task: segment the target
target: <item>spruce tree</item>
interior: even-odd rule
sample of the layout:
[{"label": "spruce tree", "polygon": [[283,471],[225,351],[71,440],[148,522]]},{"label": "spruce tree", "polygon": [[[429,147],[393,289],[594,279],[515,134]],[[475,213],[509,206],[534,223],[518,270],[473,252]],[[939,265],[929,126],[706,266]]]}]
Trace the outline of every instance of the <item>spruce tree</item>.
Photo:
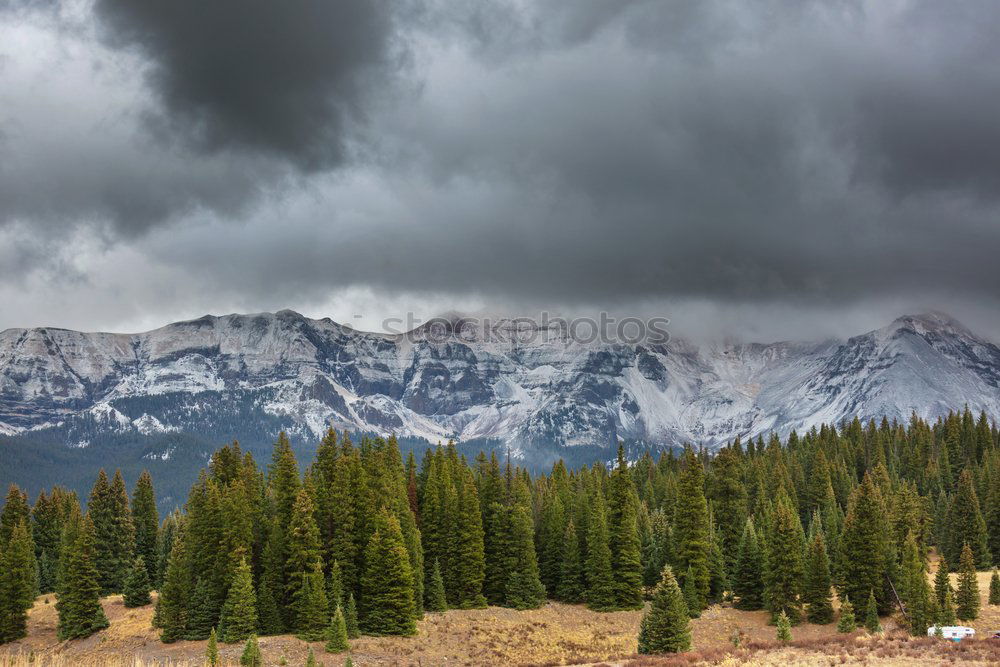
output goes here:
[{"label": "spruce tree", "polygon": [[739,550],[733,584],[733,591],[736,597],[736,608],[748,611],[762,609],[764,605],[763,595],[764,591],[763,572],[763,554],[759,544],[756,531],[752,519],[748,518],[744,530]]},{"label": "spruce tree", "polygon": [[123,602],[125,607],[139,607],[151,604],[150,591],[150,585],[147,570],[143,556],[138,556],[135,560],[127,578],[125,579],[123,594]]},{"label": "spruce tree", "polygon": [[263,667],[263,660],[256,635],[252,634],[247,640],[240,658],[240,663],[241,667]]},{"label": "spruce tree", "polygon": [[347,604],[344,611],[346,631],[349,639],[357,639],[360,635],[360,631],[355,601],[353,593],[348,594]]},{"label": "spruce tree", "polygon": [[[328,610],[324,609],[318,615],[313,606],[320,592],[326,602],[326,583],[322,576],[319,531],[315,521],[315,507],[305,488],[299,488],[292,509],[291,521],[285,532],[285,552],[287,556],[284,567],[284,580],[286,584],[286,599],[292,604],[292,613],[288,615],[291,623],[290,628],[297,633],[321,634],[328,618]],[[321,578],[318,592],[313,575],[319,568]]]},{"label": "spruce tree", "polygon": [[791,641],[791,623],[790,619],[783,609],[778,616],[776,622],[776,632],[777,640],[784,643]]},{"label": "spruce tree", "polygon": [[0,549],[5,548],[10,540],[15,529],[22,521],[31,529],[31,512],[27,495],[16,484],[10,484],[2,511],[0,509]]},{"label": "spruce tree", "polygon": [[217,636],[216,629],[213,627],[210,634],[206,648],[206,661],[209,667],[217,667],[219,664],[219,655],[217,643]]},{"label": "spruce tree", "polygon": [[98,569],[102,594],[106,595],[121,592],[125,580],[134,558],[135,535],[126,487],[120,471],[116,472],[110,484],[105,473],[102,469],[93,488],[88,504],[88,513],[91,514],[95,532],[95,564]]},{"label": "spruce tree", "polygon": [[342,609],[338,606],[328,625],[325,637],[326,641],[325,648],[326,652],[331,653],[340,653],[349,650],[348,637],[344,615]]},{"label": "spruce tree", "polygon": [[585,593],[583,577],[583,569],[580,556],[579,539],[576,532],[574,523],[571,518],[566,526],[566,530],[563,536],[563,561],[560,568],[558,584],[556,591],[556,598],[566,603],[578,603],[583,601]]},{"label": "spruce tree", "polygon": [[540,580],[535,550],[533,542],[533,529],[531,519],[527,511],[519,505],[514,505],[510,511],[512,568],[506,590],[507,605],[517,609],[531,609],[539,607],[545,601],[545,589]]},{"label": "spruce tree", "polygon": [[480,504],[477,491],[470,473],[463,467],[459,474],[462,478],[458,486],[457,502],[453,540],[453,558],[451,595],[457,608],[467,609],[487,606],[482,591],[484,576],[484,537]]},{"label": "spruce tree", "polygon": [[134,489],[131,504],[131,511],[135,537],[134,555],[142,558],[147,571],[147,579],[151,585],[156,579],[156,569],[157,555],[156,551],[159,520],[151,475],[145,469],[141,474]]},{"label": "spruce tree", "polygon": [[565,509],[559,491],[554,485],[547,488],[542,497],[541,513],[536,536],[540,577],[547,590],[553,592],[557,590],[560,578],[562,563],[564,559],[564,532],[567,524]]},{"label": "spruce tree", "polygon": [[934,582],[934,590],[938,605],[940,606],[944,604],[945,596],[947,591],[951,590],[948,562],[943,556],[939,560]]},{"label": "spruce tree", "polygon": [[768,610],[772,612],[772,619],[776,621],[779,614],[785,611],[791,623],[796,624],[801,620],[801,610],[799,596],[801,592],[804,572],[802,560],[802,549],[803,533],[797,514],[792,510],[790,502],[785,499],[779,501],[775,509],[770,535],[767,542],[768,551],[766,577],[765,598]]},{"label": "spruce tree", "polygon": [[873,590],[869,595],[865,613],[865,628],[870,633],[877,633],[882,632],[882,628],[879,617],[877,604]]},{"label": "spruce tree", "polygon": [[1000,575],[994,567],[990,580],[989,589],[988,604],[993,605],[1000,605]]},{"label": "spruce tree", "polygon": [[618,609],[640,609],[643,605],[641,546],[637,522],[639,501],[634,482],[625,459],[623,446],[619,443],[617,464],[609,480],[608,489],[608,526],[610,542],[612,575],[614,586],[614,607]]},{"label": "spruce tree", "polygon": [[17,525],[13,527],[4,550],[0,554],[0,644],[20,639],[27,635],[27,612],[34,603],[36,584],[36,569],[34,547],[27,525],[27,521],[22,518]]},{"label": "spruce tree", "polygon": [[303,585],[300,592],[301,598],[297,614],[296,635],[304,641],[320,641],[323,637],[327,626],[328,610],[328,601],[326,596],[324,579],[320,563],[316,562],[313,567],[313,571],[303,578]]},{"label": "spruce tree", "polygon": [[683,464],[680,472],[674,522],[674,534],[677,547],[677,566],[680,571],[685,572],[691,569],[694,585],[698,593],[697,612],[704,607],[709,595],[710,583],[709,561],[711,545],[709,531],[710,527],[706,498],[704,494],[703,467],[691,447],[685,450]]},{"label": "spruce tree", "polygon": [[841,633],[848,633],[856,631],[856,619],[853,606],[848,598],[845,597],[840,607],[840,611],[837,626],[837,631]]},{"label": "spruce tree", "polygon": [[615,609],[615,599],[614,582],[611,569],[611,557],[603,496],[599,488],[594,491],[591,507],[591,511],[588,522],[589,528],[587,543],[587,555],[585,563],[588,586],[586,597],[588,608],[598,611],[610,611]]},{"label": "spruce tree", "polygon": [[715,520],[720,540],[720,549],[725,559],[726,572],[731,577],[736,571],[738,555],[747,516],[747,492],[742,477],[741,454],[738,444],[721,449],[712,462],[712,473],[709,485]]},{"label": "spruce tree", "polygon": [[925,636],[928,627],[934,623],[933,605],[934,595],[926,576],[925,562],[920,548],[912,531],[907,536],[903,551],[903,558],[900,582],[900,593],[904,602],[908,617],[911,633],[915,636]]},{"label": "spruce tree", "polygon": [[641,622],[638,644],[638,653],[643,654],[672,653],[688,651],[691,646],[691,639],[688,612],[683,596],[670,567],[666,566],[663,571],[662,577],[654,593],[652,601]]},{"label": "spruce tree", "polygon": [[93,523],[88,512],[81,520],[75,541],[67,548],[66,561],[56,607],[58,614],[57,637],[62,640],[86,637],[104,628],[108,627],[109,623],[100,602],[100,587],[97,569],[94,563],[94,546],[95,532]]},{"label": "spruce tree", "polygon": [[946,555],[950,563],[959,562],[965,544],[969,545],[973,553],[975,566],[985,568],[992,564],[992,557],[988,548],[986,528],[970,470],[966,468],[961,474],[948,511],[946,536],[947,534]]},{"label": "spruce tree", "polygon": [[976,564],[972,549],[967,542],[963,547],[960,559],[960,566],[956,599],[956,614],[959,619],[965,621],[975,620],[979,615],[980,601],[979,592],[976,574]]},{"label": "spruce tree", "polygon": [[364,570],[361,582],[362,594],[359,614],[361,627],[366,633],[374,635],[413,635],[416,631],[414,620],[413,577],[408,554],[397,518],[383,509],[375,518],[375,529],[365,551]]},{"label": "spruce tree", "polygon": [[271,589],[271,584],[262,577],[260,583],[259,593],[257,597],[257,610],[259,634],[263,636],[277,635],[284,632],[284,625],[278,610],[276,598]]},{"label": "spruce tree", "polygon": [[833,621],[833,611],[831,599],[831,580],[828,557],[822,532],[817,532],[812,538],[807,556],[805,575],[802,594],[802,600],[806,605],[808,622],[818,624],[827,624]]},{"label": "spruce tree", "polygon": [[219,634],[222,641],[226,643],[234,643],[243,641],[256,633],[258,628],[257,602],[252,579],[252,573],[244,557],[238,566],[228,592],[219,621]]},{"label": "spruce tree", "polygon": [[178,530],[175,534],[174,541],[157,604],[157,614],[158,624],[161,629],[161,641],[169,643],[185,637],[188,617],[190,590],[192,579],[190,565],[183,531]]},{"label": "spruce tree", "polygon": [[189,640],[200,640],[207,639],[212,629],[218,621],[216,604],[211,591],[211,586],[208,577],[198,576],[188,603],[186,628],[183,638]]},{"label": "spruce tree", "polygon": [[887,577],[890,573],[893,559],[886,516],[886,509],[879,490],[870,474],[866,473],[862,482],[853,492],[839,542],[840,551],[838,592],[854,600],[867,600],[868,595],[874,591],[878,603],[884,596],[885,607],[889,607],[888,598],[884,595]]},{"label": "spruce tree", "polygon": [[439,562],[435,559],[434,566],[427,591],[427,596],[426,609],[431,612],[442,612],[448,609],[443,579],[440,568]]},{"label": "spruce tree", "polygon": [[338,606],[343,606],[346,602],[340,566],[338,562],[334,561],[330,569],[326,584],[326,590],[330,615],[332,616]]}]

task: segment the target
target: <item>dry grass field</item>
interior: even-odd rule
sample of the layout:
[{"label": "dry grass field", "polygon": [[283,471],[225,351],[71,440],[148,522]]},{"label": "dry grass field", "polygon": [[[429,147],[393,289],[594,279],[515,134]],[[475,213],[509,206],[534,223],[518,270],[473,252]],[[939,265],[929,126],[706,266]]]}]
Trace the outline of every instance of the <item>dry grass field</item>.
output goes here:
[{"label": "dry grass field", "polygon": [[[1000,642],[981,639],[954,644],[932,639],[906,637],[894,619],[882,619],[887,634],[871,637],[862,632],[846,636],[837,634],[834,625],[820,626],[804,624],[793,629],[793,642],[785,647],[777,644],[766,612],[742,612],[727,606],[714,606],[692,622],[693,652],[677,656],[654,658],[635,656],[640,612],[596,613],[579,606],[550,603],[540,609],[522,612],[500,608],[455,611],[426,615],[415,638],[363,637],[352,642],[351,655],[355,665],[476,665],[558,665],[567,664],[657,666],[707,664],[736,665],[935,665],[954,662],[973,665],[1000,664]],[[56,614],[53,596],[40,596],[29,614],[29,637],[0,648],[0,667],[194,667],[203,665],[205,641],[181,641],[171,644],[160,643],[157,631],[150,626],[152,606],[126,610],[119,595],[103,600],[111,626],[87,639],[60,643],[56,638]],[[309,645],[291,636],[260,638],[266,665],[304,666]],[[990,573],[982,572],[979,577],[983,606],[980,618],[972,623],[981,638],[1000,627],[1000,608],[985,605]],[[339,667],[347,656],[326,654],[321,643],[311,645],[321,666]],[[219,645],[224,662],[236,666],[242,645]],[[735,633],[741,636],[741,649],[734,649],[730,640]]]}]

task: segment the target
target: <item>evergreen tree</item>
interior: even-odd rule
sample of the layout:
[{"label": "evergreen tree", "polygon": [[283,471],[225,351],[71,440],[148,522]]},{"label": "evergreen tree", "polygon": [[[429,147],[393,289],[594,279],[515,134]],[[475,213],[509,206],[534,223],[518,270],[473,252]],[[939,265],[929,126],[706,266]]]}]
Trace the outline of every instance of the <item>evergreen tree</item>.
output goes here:
[{"label": "evergreen tree", "polygon": [[1000,576],[995,568],[994,568],[990,579],[989,590],[988,604],[993,605],[1000,605]]},{"label": "evergreen tree", "polygon": [[258,643],[257,636],[252,634],[246,641],[243,653],[241,654],[240,663],[241,667],[263,667],[263,660]]},{"label": "evergreen tree", "polygon": [[147,569],[144,560],[142,556],[138,556],[135,560],[127,578],[125,579],[123,594],[123,602],[125,607],[137,607],[151,604],[150,591],[150,586]]},{"label": "evergreen tree", "polygon": [[360,632],[355,601],[352,592],[348,596],[347,604],[344,610],[346,631],[349,639],[355,639],[360,636]]},{"label": "evergreen tree", "polygon": [[[322,576],[319,531],[315,521],[315,508],[305,488],[299,488],[292,509],[292,517],[285,534],[285,551],[287,555],[284,568],[284,580],[286,584],[286,599],[291,601],[290,628],[297,633],[321,634],[326,625],[329,611],[325,608],[318,611],[314,607],[320,595],[326,603],[325,580]],[[318,570],[320,574],[319,586],[317,587],[314,575]]]},{"label": "evergreen tree", "polygon": [[516,505],[511,508],[511,550],[513,567],[509,576],[506,592],[507,605],[519,609],[531,609],[539,607],[545,601],[545,589],[540,580],[535,550],[533,542],[533,531],[531,519],[524,507]]},{"label": "evergreen tree", "polygon": [[218,667],[219,663],[219,655],[217,643],[217,636],[216,629],[213,627],[210,634],[206,649],[206,661],[209,667]]},{"label": "evergreen tree", "polygon": [[318,641],[323,638],[327,624],[328,604],[321,565],[317,562],[313,567],[313,571],[303,578],[303,583],[300,593],[301,597],[297,616],[296,633],[299,638],[305,641]]},{"label": "evergreen tree", "polygon": [[663,571],[662,578],[655,591],[650,606],[643,616],[640,627],[638,650],[639,654],[675,653],[690,650],[691,644],[688,611],[682,594],[671,569],[668,565]]},{"label": "evergreen tree", "polygon": [[58,615],[57,637],[62,640],[86,637],[110,625],[100,603],[100,588],[97,569],[94,563],[94,546],[95,534],[94,525],[88,512],[81,520],[75,541],[67,549],[66,560],[56,607]]},{"label": "evergreen tree", "polygon": [[157,613],[158,625],[161,629],[161,641],[170,643],[185,636],[188,617],[189,600],[192,576],[183,531],[176,531],[174,538],[174,544],[171,550],[167,568],[157,604]]},{"label": "evergreen tree", "polygon": [[464,609],[484,607],[486,603],[482,590],[484,575],[484,548],[482,519],[478,494],[470,473],[464,467],[460,473],[462,479],[458,486],[457,503],[455,521],[454,544],[451,593],[456,607]]},{"label": "evergreen tree", "polygon": [[579,539],[576,532],[574,523],[571,518],[567,524],[563,539],[563,561],[561,565],[558,584],[556,591],[556,598],[566,603],[578,603],[583,601],[585,593],[583,578],[583,569],[580,556]]},{"label": "evergreen tree", "polygon": [[612,572],[614,591],[614,607],[618,609],[640,609],[643,605],[641,546],[637,522],[639,499],[624,454],[623,444],[619,444],[617,464],[609,480],[608,505],[608,518]]},{"label": "evergreen tree", "polygon": [[848,633],[856,631],[856,620],[853,606],[848,598],[845,597],[840,608],[840,613],[837,626],[837,631],[841,633]]},{"label": "evergreen tree", "polygon": [[383,509],[376,517],[375,529],[365,551],[365,567],[362,579],[362,591],[360,615],[361,626],[366,633],[376,635],[413,635],[416,630],[414,622],[413,576],[398,519]]},{"label": "evergreen tree", "polygon": [[867,600],[868,594],[874,592],[877,601],[890,608],[888,597],[885,593],[886,579],[890,574],[893,559],[886,516],[886,509],[879,490],[870,474],[866,473],[862,482],[852,494],[848,513],[845,519],[840,540],[840,557],[838,590],[843,595],[855,600]]},{"label": "evergreen tree", "polygon": [[563,536],[566,524],[566,515],[564,505],[558,489],[553,485],[546,490],[542,497],[541,513],[535,540],[538,556],[540,578],[548,591],[556,591],[559,582],[564,548]]},{"label": "evergreen tree", "polygon": [[611,567],[611,555],[603,496],[599,488],[594,491],[591,507],[587,545],[587,555],[585,563],[588,588],[586,597],[588,608],[598,611],[612,611],[615,607],[615,598],[614,583]]},{"label": "evergreen tree", "polygon": [[427,590],[427,595],[426,610],[433,612],[442,612],[448,609],[443,579],[440,568],[439,562],[435,560],[431,578]]},{"label": "evergreen tree", "polygon": [[200,575],[197,579],[188,603],[187,619],[184,639],[193,640],[200,640],[207,639],[217,620],[216,607],[208,578]]},{"label": "evergreen tree", "polygon": [[957,597],[956,614],[959,619],[965,621],[974,620],[978,617],[980,606],[980,600],[976,572],[976,564],[972,549],[967,542],[963,547],[960,559],[960,566],[957,591]]},{"label": "evergreen tree", "polygon": [[944,604],[945,596],[947,591],[951,590],[948,564],[946,559],[942,556],[938,563],[938,566],[934,582],[934,590],[938,605],[940,606]]},{"label": "evergreen tree", "polygon": [[325,648],[326,652],[331,653],[340,653],[349,650],[348,636],[345,619],[342,609],[338,606],[328,625],[325,637],[326,641]]},{"label": "evergreen tree", "polygon": [[939,625],[948,626],[955,625],[957,621],[956,613],[952,591],[950,587],[945,592],[945,596],[944,601],[940,608],[940,621]]},{"label": "evergreen tree", "polygon": [[159,521],[151,475],[148,471],[144,470],[139,477],[133,492],[131,510],[135,536],[135,555],[142,558],[147,571],[147,580],[150,584],[156,580],[156,572],[157,554],[156,550]]},{"label": "evergreen tree", "polygon": [[331,567],[326,586],[327,597],[330,608],[330,615],[332,616],[338,606],[343,606],[346,602],[340,566],[335,560]]},{"label": "evergreen tree", "polygon": [[799,597],[802,587],[804,572],[802,557],[803,531],[797,515],[786,498],[779,501],[775,509],[770,536],[767,542],[768,551],[765,596],[767,607],[775,621],[781,612],[785,613],[793,624],[798,623],[801,618],[801,611]]},{"label": "evergreen tree", "polygon": [[683,594],[685,604],[691,618],[698,618],[701,614],[701,603],[696,578],[693,573],[693,569],[690,565],[684,577]]},{"label": "evergreen tree", "polygon": [[222,641],[226,643],[235,643],[245,640],[256,633],[258,626],[257,602],[253,584],[251,570],[244,557],[240,562],[226,597],[219,622],[219,634]]},{"label": "evergreen tree", "polygon": [[20,639],[27,635],[27,610],[33,605],[36,586],[36,569],[34,547],[27,525],[27,521],[22,518],[17,525],[13,527],[5,547],[0,556],[0,644]]},{"label": "evergreen tree", "polygon": [[783,609],[778,616],[776,623],[776,630],[777,640],[781,642],[788,642],[792,640],[791,631],[791,623],[790,619]]},{"label": "evergreen tree", "polygon": [[986,526],[981,511],[971,473],[967,467],[961,474],[948,513],[946,534],[947,538],[946,553],[949,562],[955,563],[960,560],[964,544],[968,544],[973,552],[975,566],[985,568],[992,564],[992,559],[987,542]]},{"label": "evergreen tree", "polygon": [[905,604],[911,632],[914,636],[925,636],[928,627],[934,623],[933,603],[934,596],[927,579],[924,558],[912,530],[908,535],[904,546],[900,588],[900,593]]},{"label": "evergreen tree", "polygon": [[819,624],[827,624],[833,621],[833,611],[831,599],[831,580],[828,557],[822,532],[816,532],[810,544],[806,564],[805,577],[802,594],[802,601],[807,605],[807,620],[812,623]]},{"label": "evergreen tree", "polygon": [[116,472],[110,484],[105,473],[102,469],[93,488],[88,504],[88,512],[92,517],[95,533],[95,564],[98,570],[102,595],[109,595],[121,591],[134,557],[135,535],[126,487],[120,471]]},{"label": "evergreen tree", "polygon": [[875,592],[873,591],[868,593],[868,604],[865,608],[865,629],[873,634],[877,632],[882,632],[882,624],[879,620],[878,615],[878,603],[875,602]]},{"label": "evergreen tree", "polygon": [[702,465],[691,448],[686,448],[679,478],[678,493],[674,522],[674,533],[677,546],[677,565],[679,570],[685,572],[691,570],[698,596],[697,606],[699,611],[704,607],[709,595],[710,584],[709,560],[711,547],[710,540],[707,501],[704,494],[703,471]]},{"label": "evergreen tree", "polygon": [[763,598],[764,589],[763,576],[763,557],[752,518],[748,518],[746,523],[741,541],[733,583],[733,591],[737,599],[735,605],[738,609],[750,611],[761,609],[764,605]]},{"label": "evergreen tree", "polygon": [[258,632],[263,636],[276,635],[284,632],[284,625],[278,611],[276,597],[272,591],[270,583],[262,577],[260,584],[259,593],[257,597]]},{"label": "evergreen tree", "polygon": [[720,549],[725,558],[726,573],[731,577],[735,574],[740,546],[747,516],[747,492],[742,478],[741,461],[741,454],[738,443],[720,450],[713,461],[710,487],[716,525],[719,533]]},{"label": "evergreen tree", "polygon": [[31,514],[27,495],[16,484],[10,484],[4,506],[0,513],[0,549],[5,548],[9,542],[16,527],[23,521],[30,531]]}]

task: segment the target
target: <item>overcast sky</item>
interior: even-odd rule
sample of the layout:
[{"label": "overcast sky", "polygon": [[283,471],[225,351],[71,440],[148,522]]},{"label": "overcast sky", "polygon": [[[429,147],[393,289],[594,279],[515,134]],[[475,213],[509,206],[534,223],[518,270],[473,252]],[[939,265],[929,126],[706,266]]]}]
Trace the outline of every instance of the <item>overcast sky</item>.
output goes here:
[{"label": "overcast sky", "polygon": [[1000,2],[920,0],[576,0],[550,3],[521,0],[294,0],[0,0],[0,328],[46,325],[130,332],[200,315],[288,309],[370,328],[409,311],[423,318],[448,310],[666,315],[681,334],[733,335],[764,340],[859,333],[907,312],[944,309],[989,338],[1000,335]]}]

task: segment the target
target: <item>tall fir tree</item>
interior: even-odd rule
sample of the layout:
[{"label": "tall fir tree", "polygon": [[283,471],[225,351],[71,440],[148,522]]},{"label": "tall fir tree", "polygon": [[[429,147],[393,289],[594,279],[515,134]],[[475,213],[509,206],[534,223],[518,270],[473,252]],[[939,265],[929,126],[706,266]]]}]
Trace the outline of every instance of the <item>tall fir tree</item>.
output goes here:
[{"label": "tall fir tree", "polygon": [[303,577],[303,585],[299,593],[300,597],[295,628],[297,637],[305,641],[318,641],[322,639],[328,624],[328,603],[321,564],[317,561],[313,567],[313,571]]},{"label": "tall fir tree", "polygon": [[946,594],[951,588],[949,573],[949,567],[946,558],[943,556],[939,559],[934,581],[934,590],[938,605],[940,606],[944,604]]},{"label": "tall fir tree", "polygon": [[133,561],[133,552],[135,544],[135,535],[126,487],[120,469],[116,473],[110,483],[102,469],[93,488],[88,503],[88,513],[92,516],[95,532],[95,561],[99,574],[102,594],[106,595],[121,592],[126,577]]},{"label": "tall fir tree", "polygon": [[638,653],[645,654],[675,653],[688,651],[691,647],[690,625],[687,607],[680,589],[671,569],[668,565],[663,571],[662,578],[655,591],[650,606],[643,616],[641,623],[638,644]]},{"label": "tall fir tree", "polygon": [[155,496],[151,474],[144,469],[136,483],[133,493],[131,504],[131,511],[135,537],[134,555],[142,558],[147,571],[147,578],[150,583],[154,582],[156,578],[157,546],[157,538],[160,521],[156,505]]},{"label": "tall fir tree", "polygon": [[764,605],[763,555],[752,519],[748,517],[740,544],[736,568],[733,581],[733,591],[736,597],[736,608],[749,611],[762,609]]},{"label": "tall fir tree", "polygon": [[482,591],[485,572],[484,567],[484,549],[482,520],[478,495],[471,473],[463,467],[459,474],[461,480],[458,485],[457,501],[453,540],[452,596],[456,607],[464,609],[484,607],[487,603]]},{"label": "tall fir tree", "polygon": [[331,653],[339,653],[349,650],[349,644],[346,623],[342,608],[338,606],[330,620],[324,637],[326,641],[325,648],[326,652]]},{"label": "tall fir tree", "polygon": [[413,577],[408,554],[397,518],[383,509],[375,518],[375,529],[365,551],[365,567],[362,579],[362,593],[359,612],[361,628],[370,635],[413,635],[416,631],[414,620]]},{"label": "tall fir tree", "polygon": [[840,540],[840,555],[838,592],[854,600],[867,600],[868,595],[873,592],[879,604],[889,608],[889,599],[885,589],[887,579],[890,575],[893,559],[886,516],[887,512],[880,492],[870,474],[866,473],[862,482],[852,493],[849,509],[845,519]]},{"label": "tall fir tree", "polygon": [[533,542],[533,530],[531,518],[526,509],[516,504],[510,510],[512,568],[510,572],[506,590],[506,605],[519,609],[530,609],[539,607],[545,600],[545,589],[540,579],[536,554]]},{"label": "tall fir tree", "polygon": [[23,638],[27,633],[27,612],[34,602],[36,587],[36,568],[35,553],[31,535],[28,530],[28,521],[22,518],[12,530],[0,557],[0,643],[10,642]]},{"label": "tall fir tree", "polygon": [[244,641],[257,632],[258,626],[257,603],[250,566],[244,558],[238,566],[224,603],[219,621],[219,638],[226,643],[233,643]]},{"label": "tall fir tree", "polygon": [[151,602],[149,577],[143,556],[138,556],[134,561],[131,569],[124,583],[123,598],[123,602],[124,606],[129,608],[149,605]]},{"label": "tall fir tree", "polygon": [[109,622],[100,603],[100,585],[95,560],[95,528],[89,513],[82,518],[78,529],[74,531],[77,535],[72,545],[68,547],[65,566],[56,605],[58,616],[57,637],[62,640],[86,637],[109,626]]},{"label": "tall fir tree", "polygon": [[355,600],[352,592],[348,596],[346,605],[344,609],[346,631],[349,639],[354,639],[360,637],[360,631]]},{"label": "tall fir tree", "polygon": [[849,599],[845,597],[840,607],[837,627],[837,631],[841,633],[847,633],[854,632],[857,626],[854,608]]},{"label": "tall fir tree", "polygon": [[880,633],[883,629],[881,625],[878,613],[878,607],[873,590],[869,595],[865,613],[865,627],[868,632],[873,633]]},{"label": "tall fir tree", "polygon": [[991,575],[989,587],[988,604],[993,605],[1000,605],[1000,575],[994,567]]},{"label": "tall fir tree", "polygon": [[774,622],[783,611],[793,625],[801,620],[801,603],[799,599],[802,589],[804,570],[802,559],[803,532],[797,514],[793,510],[790,502],[786,500],[779,500],[775,509],[770,535],[767,541],[768,546],[766,571],[765,602]]},{"label": "tall fir tree", "polygon": [[927,574],[923,554],[912,531],[908,534],[903,550],[903,557],[900,580],[900,594],[905,605],[911,633],[915,636],[925,636],[928,627],[934,623],[933,612],[934,595],[927,578]]},{"label": "tall fir tree", "polygon": [[[284,567],[284,580],[286,584],[286,598],[292,605],[291,613],[285,616],[288,627],[297,633],[311,632],[315,619],[302,617],[315,612],[310,608],[317,593],[315,583],[312,578],[315,571],[322,566],[319,531],[315,521],[315,507],[306,489],[300,488],[297,492],[292,511],[291,520],[285,532],[285,551],[287,555]],[[324,610],[320,619],[320,633],[326,625],[328,613]],[[325,599],[325,579],[321,576],[320,591]]]},{"label": "tall fir tree", "polygon": [[702,464],[691,448],[686,448],[679,478],[677,503],[675,511],[674,526],[675,541],[677,545],[677,566],[680,571],[685,572],[690,568],[699,597],[698,606],[703,609],[709,597],[710,583],[709,560],[711,547],[709,531],[710,529],[707,502],[704,492],[704,474]]},{"label": "tall fir tree", "polygon": [[965,621],[975,620],[979,616],[980,600],[976,571],[976,563],[974,553],[970,545],[966,542],[961,553],[959,574],[956,598],[956,614],[959,619]]},{"label": "tall fir tree", "polygon": [[596,488],[591,501],[591,511],[588,522],[589,528],[585,569],[588,588],[586,595],[587,604],[590,609],[601,611],[612,611],[615,607],[614,582],[611,567],[611,553],[602,492]]},{"label": "tall fir tree", "polygon": [[583,575],[583,566],[580,555],[579,541],[573,520],[569,519],[563,538],[563,560],[561,564],[559,578],[556,591],[556,598],[566,603],[578,603],[583,601],[585,594]]},{"label": "tall fir tree", "polygon": [[950,563],[959,563],[964,545],[968,544],[973,552],[975,565],[982,568],[989,567],[992,563],[992,557],[988,547],[986,526],[981,511],[970,469],[966,468],[961,474],[949,508],[946,529],[946,556]]},{"label": "tall fir tree", "polygon": [[161,641],[171,642],[185,637],[188,618],[189,599],[191,592],[192,577],[190,560],[188,556],[183,530],[176,530],[166,571],[157,603],[157,613],[158,625],[161,629]]},{"label": "tall fir tree", "polygon": [[806,558],[805,575],[802,592],[802,601],[806,604],[808,622],[818,624],[827,624],[833,621],[833,611],[831,597],[831,578],[828,558],[823,532],[816,532],[811,540]]},{"label": "tall fir tree", "polygon": [[436,612],[441,612],[446,611],[448,607],[447,602],[443,578],[441,571],[439,562],[435,560],[430,580],[427,589],[427,596],[426,607],[427,611]]},{"label": "tall fir tree", "polygon": [[623,445],[619,443],[616,467],[610,477],[608,487],[608,519],[612,570],[614,585],[614,606],[618,609],[640,609],[643,605],[641,546],[638,528],[638,510],[639,500],[629,468],[625,458]]}]

